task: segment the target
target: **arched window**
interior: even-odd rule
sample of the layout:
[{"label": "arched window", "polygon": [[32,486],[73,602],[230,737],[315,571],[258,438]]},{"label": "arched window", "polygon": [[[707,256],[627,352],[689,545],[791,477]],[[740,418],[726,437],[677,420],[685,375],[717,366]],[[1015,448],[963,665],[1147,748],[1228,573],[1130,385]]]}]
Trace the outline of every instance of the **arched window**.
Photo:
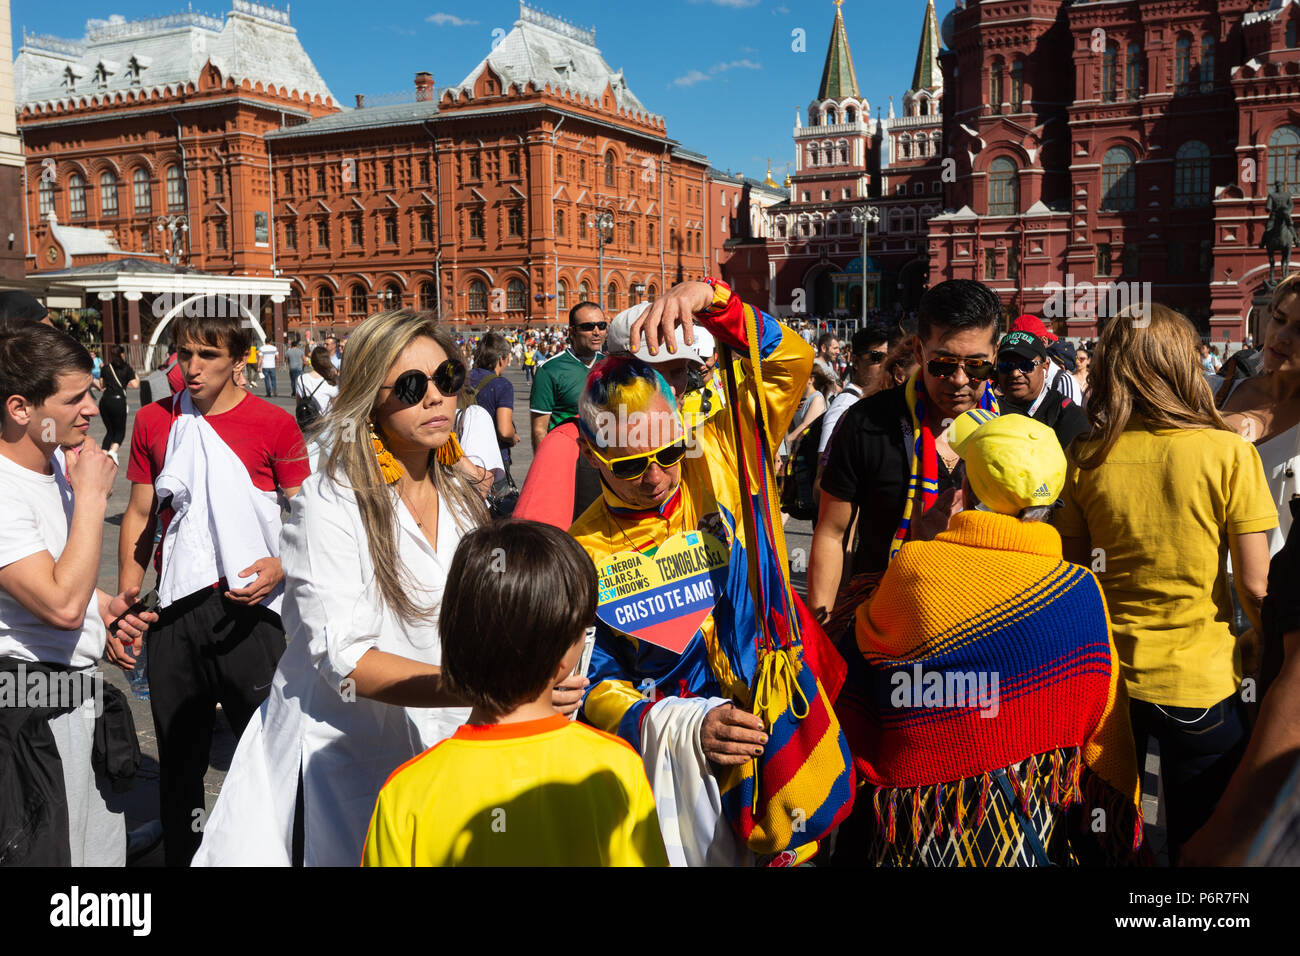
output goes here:
[{"label": "arched window", "polygon": [[318,290],[317,297],[317,318],[322,321],[333,317],[334,309],[334,297],[332,288],[328,286],[323,286]]},{"label": "arched window", "polygon": [[653,304],[657,297],[657,288],[653,283],[647,286],[647,303]]},{"label": "arched window", "polygon": [[818,111],[815,109],[810,109],[809,114],[809,125],[814,126],[819,125],[820,119]]},{"label": "arched window", "polygon": [[1281,182],[1294,193],[1300,189],[1300,128],[1293,126],[1284,126],[1275,131],[1269,141],[1268,168],[1268,186]]},{"label": "arched window", "polygon": [[395,283],[390,282],[385,287],[383,291],[385,308],[394,309],[404,308],[403,297],[401,288]]},{"label": "arched window", "polygon": [[563,280],[559,280],[557,287],[557,293],[556,298],[558,312],[567,312],[569,307],[568,300],[568,284]]},{"label": "arched window", "polygon": [[990,104],[994,113],[1002,113],[1004,69],[1003,62],[999,57],[992,65],[990,83]]},{"label": "arched window", "polygon": [[106,171],[101,174],[100,181],[101,215],[105,217],[114,217],[118,215],[118,183],[116,175],[111,171]]},{"label": "arched window", "polygon": [[149,214],[152,210],[149,173],[142,167],[137,167],[133,173],[133,207],[136,214]]},{"label": "arched window", "polygon": [[468,304],[467,311],[472,312],[487,312],[487,286],[483,281],[476,279],[469,285],[468,296]]},{"label": "arched window", "polygon": [[1298,34],[1298,25],[1296,20],[1292,19],[1287,23],[1286,30],[1286,37],[1285,41],[1288,48],[1295,48],[1300,45]]},{"label": "arched window", "polygon": [[849,161],[849,152],[847,144],[842,144],[838,146],[839,160],[839,164],[847,164]]},{"label": "arched window", "polygon": [[72,173],[69,179],[70,218],[84,218],[86,214],[86,183],[84,177],[79,173]]},{"label": "arched window", "polygon": [[1118,47],[1113,44],[1107,44],[1102,61],[1101,90],[1101,98],[1103,102],[1115,102],[1117,95],[1116,90],[1118,59]]},{"label": "arched window", "polygon": [[836,125],[838,118],[837,112],[833,108],[826,110],[826,125]]},{"label": "arched window", "polygon": [[905,134],[899,139],[901,158],[906,159],[911,159],[911,141],[910,136]]},{"label": "arched window", "polygon": [[610,187],[615,187],[615,166],[616,158],[613,150],[609,150],[605,155],[605,186]]},{"label": "arched window", "polygon": [[777,224],[777,237],[783,239],[787,237],[787,225],[785,219],[780,219]]},{"label": "arched window", "polygon": [[607,286],[606,295],[606,309],[609,314],[614,315],[618,310],[618,291],[615,283],[611,281]]},{"label": "arched window", "polygon": [[1198,141],[1188,141],[1177,151],[1175,170],[1175,207],[1189,207],[1209,205],[1211,198],[1210,175],[1210,150],[1205,143]]},{"label": "arched window", "polygon": [[179,166],[171,166],[167,168],[165,176],[168,210],[183,210],[185,206],[185,193],[182,172]]},{"label": "arched window", "polygon": [[507,284],[507,311],[523,311],[526,307],[526,289],[523,281],[517,278],[511,278]]},{"label": "arched window", "polygon": [[1024,98],[1024,62],[1018,58],[1013,61],[1011,72],[1011,104],[1013,112],[1018,113],[1022,111]]},{"label": "arched window", "polygon": [[1019,212],[1018,187],[1018,170],[1014,161],[1006,157],[999,157],[991,163],[989,171],[989,215],[1014,215]]},{"label": "arched window", "polygon": [[422,311],[437,312],[438,300],[436,287],[434,283],[429,281],[425,281],[420,284],[419,291],[419,307]]},{"label": "arched window", "polygon": [[1175,91],[1177,95],[1187,95],[1190,91],[1191,39],[1189,35],[1184,34],[1179,36],[1176,43],[1174,67]]},{"label": "arched window", "polygon": [[44,217],[54,210],[55,196],[55,186],[53,180],[42,179],[38,187],[40,216]]},{"label": "arched window", "polygon": [[1142,87],[1142,72],[1141,49],[1137,43],[1131,43],[1127,46],[1125,68],[1125,85],[1126,97],[1131,100],[1136,99],[1141,95]]},{"label": "arched window", "polygon": [[349,314],[355,316],[361,316],[365,314],[367,310],[367,295],[365,287],[359,283],[355,283],[350,287],[349,296]]},{"label": "arched window", "polygon": [[1213,91],[1216,84],[1216,46],[1214,37],[1208,35],[1202,38],[1201,47],[1200,74],[1200,91],[1204,93]]},{"label": "arched window", "polygon": [[565,236],[565,214],[564,210],[556,210],[555,217],[555,236],[561,238]]},{"label": "arched window", "polygon": [[291,316],[300,316],[302,312],[302,308],[301,291],[295,287],[290,289],[287,300],[287,313]]},{"label": "arched window", "polygon": [[846,123],[852,124],[857,121],[857,112],[855,108],[850,106],[846,108],[846,114],[845,119]]},{"label": "arched window", "polygon": [[1102,211],[1130,211],[1135,209],[1137,192],[1135,158],[1133,153],[1125,147],[1114,147],[1105,154],[1102,167],[1103,181],[1103,196],[1101,206]]},{"label": "arched window", "polygon": [[577,303],[591,302],[589,285],[585,281],[580,284],[578,291]]},{"label": "arched window", "polygon": [[810,146],[808,150],[808,164],[811,166],[817,166],[817,150],[813,147]]}]

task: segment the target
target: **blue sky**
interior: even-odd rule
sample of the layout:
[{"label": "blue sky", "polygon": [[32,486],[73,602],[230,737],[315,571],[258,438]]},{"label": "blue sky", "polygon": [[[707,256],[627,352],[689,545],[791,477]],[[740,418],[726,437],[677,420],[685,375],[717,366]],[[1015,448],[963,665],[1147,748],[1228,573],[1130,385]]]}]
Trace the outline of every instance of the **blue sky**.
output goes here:
[{"label": "blue sky", "polygon": [[[835,11],[831,0],[616,0],[537,0],[532,5],[581,26],[597,28],[597,45],[612,68],[623,69],[630,88],[651,111],[665,116],[669,135],[689,148],[707,155],[715,166],[762,178],[770,155],[776,180],[784,179],[786,162],[793,162],[792,131],[796,106],[806,119],[807,104],[816,95]],[[509,31],[518,15],[518,0],[433,0],[425,3],[385,0],[363,4],[350,0],[296,0],[291,7],[292,25],[337,99],[351,105],[355,93],[377,94],[410,90],[416,70],[430,70],[439,86],[458,83],[491,48],[494,30]],[[897,110],[911,78],[926,5],[925,0],[845,0],[843,10],[859,83],[872,106],[887,116],[889,96],[894,96]],[[15,52],[23,31],[81,38],[86,20],[118,14],[134,19],[174,12],[181,0],[10,0]],[[230,9],[227,0],[195,0],[193,8],[215,14]],[[936,3],[941,21],[953,5],[951,0]],[[796,30],[804,30],[806,51],[798,52]]]}]

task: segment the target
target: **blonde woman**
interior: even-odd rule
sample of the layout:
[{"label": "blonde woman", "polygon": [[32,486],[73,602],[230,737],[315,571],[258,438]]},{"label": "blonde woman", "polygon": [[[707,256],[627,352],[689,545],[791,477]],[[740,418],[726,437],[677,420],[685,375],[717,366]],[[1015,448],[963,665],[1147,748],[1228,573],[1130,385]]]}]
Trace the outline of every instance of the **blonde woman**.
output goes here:
[{"label": "blonde woman", "polygon": [[[312,430],[329,435],[319,471],[303,483],[282,538],[286,590],[283,617],[290,643],[276,673],[269,699],[243,736],[195,861],[199,865],[357,865],[377,792],[398,765],[453,733],[470,711],[443,683],[437,620],[446,574],[460,537],[488,519],[483,499],[458,468],[462,454],[452,427],[467,368],[451,335],[428,315],[399,310],[370,317],[351,334],[338,395],[328,413]],[[579,690],[557,694],[557,702],[572,710]]]},{"label": "blonde woman", "polygon": [[1241,661],[1231,625],[1233,610],[1225,558],[1231,552],[1237,596],[1257,630],[1269,565],[1267,534],[1278,522],[1257,451],[1221,419],[1199,364],[1195,331],[1185,316],[1155,304],[1145,313],[1122,313],[1103,330],[1090,367],[1089,430],[1070,446],[1071,463],[1056,525],[1063,538],[1065,558],[1094,570],[1103,587],[1125,680],[1139,767],[1144,766],[1149,736],[1159,740],[1171,859],[1176,862],[1181,846],[1208,818],[1242,755],[1249,735],[1240,694]]}]

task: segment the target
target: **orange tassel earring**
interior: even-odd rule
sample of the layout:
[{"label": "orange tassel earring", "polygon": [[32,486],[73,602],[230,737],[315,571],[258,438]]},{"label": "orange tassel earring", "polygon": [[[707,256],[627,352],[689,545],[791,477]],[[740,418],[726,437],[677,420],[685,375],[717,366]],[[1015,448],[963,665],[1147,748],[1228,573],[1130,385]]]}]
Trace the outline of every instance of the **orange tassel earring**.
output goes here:
[{"label": "orange tassel earring", "polygon": [[446,466],[452,466],[465,455],[458,441],[457,435],[453,430],[450,434],[447,442],[437,450],[436,456],[439,463]]},{"label": "orange tassel earring", "polygon": [[405,473],[401,464],[384,445],[382,441],[377,435],[372,427],[370,431],[370,437],[381,475],[386,484],[392,484],[401,478]]}]

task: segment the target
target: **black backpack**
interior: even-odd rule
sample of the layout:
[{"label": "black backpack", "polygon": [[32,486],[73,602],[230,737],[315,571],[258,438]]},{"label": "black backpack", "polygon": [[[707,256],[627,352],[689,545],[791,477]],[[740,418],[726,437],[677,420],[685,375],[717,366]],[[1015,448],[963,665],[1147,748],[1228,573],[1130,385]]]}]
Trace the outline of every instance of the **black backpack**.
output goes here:
[{"label": "black backpack", "polygon": [[321,417],[320,411],[314,400],[314,395],[325,382],[323,378],[309,395],[304,395],[297,397],[295,405],[295,417],[300,428],[304,431]]}]

